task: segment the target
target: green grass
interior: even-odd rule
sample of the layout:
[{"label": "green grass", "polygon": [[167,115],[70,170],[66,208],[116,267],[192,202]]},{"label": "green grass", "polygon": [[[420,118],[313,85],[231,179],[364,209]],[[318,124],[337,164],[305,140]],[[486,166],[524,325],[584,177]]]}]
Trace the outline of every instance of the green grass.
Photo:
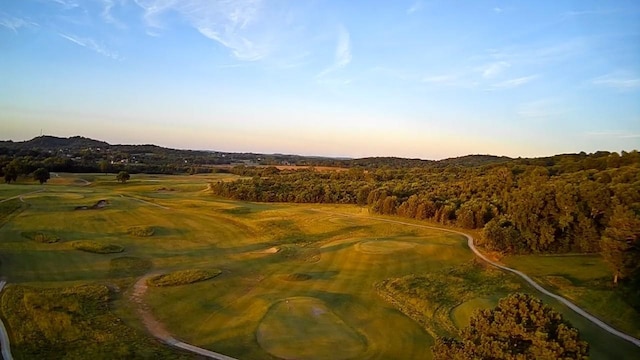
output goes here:
[{"label": "green grass", "polygon": [[[166,176],[134,175],[127,184],[116,183],[114,174],[81,175],[92,185],[86,187],[74,174],[61,174],[46,185],[46,191],[26,196],[24,204],[12,199],[19,205],[0,228],[0,272],[9,282],[22,288],[63,291],[71,286],[104,284],[120,292],[111,292],[107,300],[110,316],[118,316],[131,328],[145,330],[128,295],[135,279],[150,272],[173,273],[194,269],[219,269],[223,272],[213,280],[196,282],[186,286],[149,287],[146,298],[149,308],[176,338],[219,352],[243,359],[272,359],[275,353],[298,353],[298,357],[333,358],[341,354],[325,353],[327,347],[316,339],[308,339],[306,348],[278,340],[298,331],[297,324],[310,324],[317,320],[303,314],[317,307],[329,314],[318,330],[336,334],[332,341],[345,341],[345,353],[358,358],[411,358],[430,359],[433,336],[457,332],[456,325],[482,304],[473,299],[496,299],[509,290],[504,284],[524,286],[516,277],[500,273],[490,276],[468,265],[473,257],[463,237],[441,231],[380,222],[357,206],[246,203],[216,198],[206,191],[207,183],[230,179],[230,175]],[[440,301],[447,296],[441,308],[425,305],[419,308],[436,324],[426,326],[397,310],[412,304],[411,296],[398,296],[401,304],[389,302],[377,294],[376,284],[409,278],[417,283],[409,289],[418,289]],[[614,292],[606,287],[596,288],[598,276],[585,274],[581,266],[606,276],[600,265],[579,265],[575,264],[561,265],[564,271],[541,275],[564,291],[571,287],[589,287],[593,298],[607,301]],[[615,338],[574,316],[571,320],[592,343],[594,359],[640,358],[637,348]],[[89,240],[94,245],[119,244],[127,253],[94,254],[75,250],[72,243]],[[62,240],[49,244],[30,240],[20,234],[29,232],[53,234]],[[35,318],[23,318],[32,325],[10,327],[11,336],[34,336]],[[286,299],[302,299],[295,321],[285,319]],[[0,186],[0,193],[13,194],[41,189],[38,185],[19,184],[14,192],[12,186]],[[91,205],[104,198],[110,205],[98,211],[73,211],[77,205]],[[134,226],[153,229],[153,236],[132,236],[128,230]],[[69,318],[71,326],[83,328],[84,315],[77,313]],[[107,353],[118,350],[119,344],[106,342],[99,346]],[[636,315],[623,315],[619,321],[629,327]],[[545,299],[569,318],[571,312],[561,305]],[[433,294],[426,284],[436,284],[443,294]],[[60,351],[76,351],[72,344],[60,345]],[[613,303],[623,311],[630,310],[622,303]],[[5,319],[14,307],[1,310]],[[169,209],[148,204],[135,199],[146,200]],[[350,214],[355,217],[343,217],[334,213]],[[54,307],[42,312],[55,314]],[[444,269],[458,269],[449,274]]]},{"label": "green grass", "polygon": [[494,308],[498,304],[498,300],[494,298],[482,297],[477,297],[464,302],[452,309],[451,314],[450,312],[451,319],[456,327],[457,329],[462,329],[468,326],[470,322],[472,314],[480,309],[487,309]]},{"label": "green grass", "polygon": [[319,299],[306,297],[296,297],[282,300],[272,305],[260,323],[256,333],[258,343],[270,354],[279,358],[290,359],[348,359],[362,357],[367,349],[366,339],[346,323],[323,302]]},{"label": "green grass", "polygon": [[184,270],[172,272],[167,274],[157,275],[147,279],[147,284],[151,286],[159,287],[172,286],[185,285],[203,281],[210,279],[219,275],[222,271],[218,270],[197,270]]}]

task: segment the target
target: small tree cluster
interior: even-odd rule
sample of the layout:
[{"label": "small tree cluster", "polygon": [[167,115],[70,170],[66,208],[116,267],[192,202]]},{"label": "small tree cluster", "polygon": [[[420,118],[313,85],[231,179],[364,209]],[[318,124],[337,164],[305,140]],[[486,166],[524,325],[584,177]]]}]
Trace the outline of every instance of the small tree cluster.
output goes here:
[{"label": "small tree cluster", "polygon": [[459,360],[476,359],[514,360],[543,359],[588,359],[588,344],[580,339],[578,331],[562,318],[562,315],[545,305],[538,299],[526,294],[516,293],[500,300],[497,308],[478,311],[471,318],[470,325],[461,331],[461,340],[446,338],[438,339],[433,348],[434,359],[455,359]]}]

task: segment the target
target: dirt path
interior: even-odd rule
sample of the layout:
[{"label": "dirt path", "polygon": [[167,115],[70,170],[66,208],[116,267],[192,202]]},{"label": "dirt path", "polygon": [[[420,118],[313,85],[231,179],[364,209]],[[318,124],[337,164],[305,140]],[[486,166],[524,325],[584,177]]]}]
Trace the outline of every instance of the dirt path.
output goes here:
[{"label": "dirt path", "polygon": [[0,203],[8,201],[15,199],[21,199],[22,202],[22,196],[28,195],[45,191],[45,189],[42,189],[38,190],[21,194],[11,197],[1,200],[0,199]]},{"label": "dirt path", "polygon": [[138,308],[138,312],[141,317],[146,328],[153,336],[172,346],[212,359],[221,360],[237,360],[237,359],[189,344],[174,338],[171,335],[161,323],[155,319],[148,305],[144,302],[144,298],[147,288],[147,279],[158,273],[149,273],[140,278],[134,285],[133,291],[130,297],[133,302],[137,304]]},{"label": "dirt path", "polygon": [[[10,349],[10,344],[9,337],[3,322],[0,319],[0,346],[3,360],[13,360],[13,358]],[[3,280],[4,281],[0,281],[0,294],[7,282]]]},{"label": "dirt path", "polygon": [[[475,247],[473,237],[465,233],[458,231],[434,226],[422,225],[388,219],[376,218],[366,218],[378,221],[429,229],[434,229],[461,235],[467,238],[467,244],[476,256],[493,266],[498,268],[518,275],[537,290],[542,293],[559,301],[597,326],[613,335],[632,343],[640,348],[640,340],[627,334],[615,329],[601,320],[582,309],[565,298],[551,292],[537,283],[527,275],[520,271],[505,266],[491,260],[484,255]],[[340,216],[355,218],[364,218],[361,216],[348,214],[336,213],[319,210],[314,211]]]}]

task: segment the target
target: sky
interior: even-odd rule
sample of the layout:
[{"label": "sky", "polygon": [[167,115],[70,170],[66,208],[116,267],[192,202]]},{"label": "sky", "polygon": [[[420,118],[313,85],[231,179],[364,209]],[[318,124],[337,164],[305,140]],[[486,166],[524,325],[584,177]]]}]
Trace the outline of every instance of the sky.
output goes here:
[{"label": "sky", "polygon": [[0,0],[0,139],[22,141],[42,134],[66,137],[80,135],[117,144],[155,144],[171,148],[347,157],[389,156],[434,159],[476,154],[534,157],[565,153],[640,150],[640,1],[601,1],[369,0]]}]

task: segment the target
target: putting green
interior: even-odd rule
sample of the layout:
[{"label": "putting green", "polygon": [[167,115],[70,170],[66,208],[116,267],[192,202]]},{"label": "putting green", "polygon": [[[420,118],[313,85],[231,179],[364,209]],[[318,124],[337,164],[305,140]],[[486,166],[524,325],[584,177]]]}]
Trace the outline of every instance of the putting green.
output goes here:
[{"label": "putting green", "polygon": [[272,305],[258,326],[256,337],[261,347],[272,355],[284,359],[347,359],[361,356],[367,349],[366,339],[347,324],[323,302],[317,298],[305,297],[294,297],[279,301]]},{"label": "putting green", "polygon": [[469,325],[471,316],[476,310],[481,309],[487,309],[495,307],[498,302],[489,298],[475,298],[461,304],[457,306],[451,311],[450,315],[451,319],[457,328],[461,329]]},{"label": "putting green", "polygon": [[369,241],[361,242],[356,245],[357,250],[363,253],[370,254],[387,254],[399,251],[408,250],[414,248],[417,244],[408,242],[401,241],[381,240],[379,241]]}]

